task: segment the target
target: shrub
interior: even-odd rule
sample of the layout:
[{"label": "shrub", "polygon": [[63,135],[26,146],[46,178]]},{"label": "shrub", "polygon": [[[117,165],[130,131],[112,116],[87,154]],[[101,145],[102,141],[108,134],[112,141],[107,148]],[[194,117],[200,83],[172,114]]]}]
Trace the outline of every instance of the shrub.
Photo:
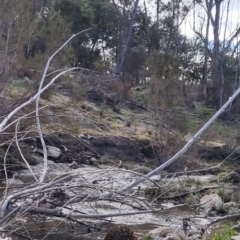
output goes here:
[{"label": "shrub", "polygon": [[232,230],[232,226],[229,224],[226,224],[222,225],[213,231],[210,236],[209,239],[214,240],[231,240],[232,236],[237,235],[237,233],[233,228]]}]

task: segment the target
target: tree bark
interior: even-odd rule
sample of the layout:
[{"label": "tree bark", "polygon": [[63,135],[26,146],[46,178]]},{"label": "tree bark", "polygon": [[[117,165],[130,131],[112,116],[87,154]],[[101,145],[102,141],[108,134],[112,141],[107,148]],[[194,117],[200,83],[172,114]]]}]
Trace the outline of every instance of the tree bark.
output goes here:
[{"label": "tree bark", "polygon": [[213,0],[210,0],[208,3],[208,0],[205,1],[207,8],[207,22],[206,31],[206,35],[204,43],[205,52],[204,54],[204,58],[203,75],[202,82],[203,90],[204,100],[207,105],[208,100],[207,95],[207,88],[208,70],[208,59],[209,53],[208,55],[209,48],[208,50],[209,38],[209,34],[210,18],[211,12],[213,5]]},{"label": "tree bark", "polygon": [[146,29],[145,29],[147,41],[148,50],[149,54],[151,51],[151,47],[149,35],[148,30],[148,16],[146,4],[146,1],[144,0],[144,4],[145,18]]},{"label": "tree bark", "polygon": [[221,107],[222,98],[223,92],[223,87],[221,81],[221,72],[219,66],[220,60],[220,56],[219,52],[220,48],[219,31],[220,25],[220,16],[221,4],[224,0],[215,0],[215,15],[213,28],[214,38],[214,45],[212,59],[212,77],[213,101],[213,105],[216,109],[220,109]]}]

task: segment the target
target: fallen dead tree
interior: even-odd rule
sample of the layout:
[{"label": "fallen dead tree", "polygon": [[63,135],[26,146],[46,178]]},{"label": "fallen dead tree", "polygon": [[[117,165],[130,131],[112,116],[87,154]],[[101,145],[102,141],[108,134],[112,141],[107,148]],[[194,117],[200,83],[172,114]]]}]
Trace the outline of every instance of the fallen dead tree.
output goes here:
[{"label": "fallen dead tree", "polygon": [[[153,207],[138,196],[141,189],[136,187],[153,176],[157,174],[174,162],[190,148],[194,142],[198,140],[201,135],[227,108],[238,95],[240,92],[240,88],[236,91],[216,114],[204,125],[182,149],[166,162],[148,174],[131,183],[132,176],[122,177],[118,179],[114,179],[110,173],[113,169],[97,170],[93,172],[86,172],[91,176],[90,180],[83,176],[80,182],[79,177],[85,174],[70,172],[68,173],[64,172],[59,177],[49,181],[45,180],[48,173],[48,163],[46,147],[43,136],[39,119],[39,100],[42,93],[52,85],[60,76],[78,68],[71,68],[62,71],[58,74],[43,88],[43,84],[52,58],[72,39],[80,33],[78,33],[69,39],[50,57],[43,74],[37,94],[33,96],[25,102],[20,105],[7,115],[0,124],[0,134],[11,126],[15,124],[15,135],[12,141],[18,141],[18,125],[21,120],[25,118],[28,114],[9,122],[21,109],[36,101],[36,109],[35,109],[37,128],[42,144],[44,158],[42,171],[39,177],[35,176],[30,166],[27,166],[34,177],[36,182],[24,189],[13,192],[8,192],[8,179],[4,197],[1,202],[0,217],[1,221],[6,227],[15,215],[22,215],[26,213],[38,213],[67,219],[70,218],[75,220],[89,218],[107,218],[116,216],[129,215],[152,213],[157,213],[162,212],[162,210],[151,208]],[[102,201],[117,202],[121,205],[125,205],[130,207],[139,209],[139,211],[125,211],[105,214],[97,213],[91,213],[83,212],[80,208],[84,209],[84,204],[91,202],[100,202]],[[48,197],[56,194],[61,201],[51,202]],[[70,206],[75,203],[79,203],[76,208]],[[61,199],[61,194],[68,195]],[[117,170],[125,174],[124,170]],[[123,182],[121,181],[128,179],[128,181]],[[37,197],[33,195],[41,194]]]}]

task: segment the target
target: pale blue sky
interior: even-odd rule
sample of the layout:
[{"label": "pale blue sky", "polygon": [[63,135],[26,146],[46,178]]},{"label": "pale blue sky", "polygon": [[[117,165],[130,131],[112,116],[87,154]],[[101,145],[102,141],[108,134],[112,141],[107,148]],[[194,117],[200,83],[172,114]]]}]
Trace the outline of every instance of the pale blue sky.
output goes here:
[{"label": "pale blue sky", "polygon": [[[240,0],[230,0],[229,10],[229,14],[227,23],[226,38],[228,38],[233,34],[235,29],[240,26]],[[186,19],[183,23],[181,27],[181,29],[182,33],[190,37],[194,36],[194,33],[192,29],[194,24],[194,15],[193,11],[191,11]],[[202,18],[203,19],[206,18],[206,11],[201,7],[199,5],[196,9],[195,14],[196,28],[199,32],[201,28],[202,27],[200,27],[203,22]],[[227,10],[228,0],[224,0],[222,4],[222,21],[220,34],[220,38],[223,40],[226,21],[227,15]],[[155,16],[156,8],[156,4],[154,4],[155,0],[146,0],[147,6],[149,12],[153,16]],[[209,36],[210,40],[213,39],[213,31],[211,28],[210,31]],[[183,0],[183,2],[187,3],[191,3],[193,1],[187,0]],[[144,0],[140,0],[141,5],[143,5]],[[163,0],[164,2],[168,2],[168,0]],[[203,31],[205,34],[205,27]],[[213,15],[215,14],[213,11]],[[240,40],[240,36],[239,34],[239,38]]]}]

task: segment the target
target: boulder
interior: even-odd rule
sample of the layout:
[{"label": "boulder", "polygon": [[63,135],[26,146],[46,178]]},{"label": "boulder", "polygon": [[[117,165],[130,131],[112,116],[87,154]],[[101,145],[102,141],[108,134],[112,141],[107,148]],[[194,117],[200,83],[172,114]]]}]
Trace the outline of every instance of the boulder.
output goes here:
[{"label": "boulder", "polygon": [[237,236],[232,236],[231,239],[234,240],[240,240],[240,235],[235,235]]},{"label": "boulder", "polygon": [[225,176],[222,180],[222,181],[226,183],[228,182],[232,182],[230,183],[236,184],[240,182],[240,175],[234,171],[231,172]]},{"label": "boulder", "polygon": [[[53,157],[51,158],[57,159],[59,158],[61,154],[61,150],[59,148],[51,146],[46,146],[47,150],[47,153],[48,157]],[[43,149],[39,149],[39,147],[36,151],[42,154],[43,154]]]},{"label": "boulder", "polygon": [[230,202],[224,203],[224,208],[228,209],[235,208],[239,207],[239,204],[235,202],[231,201]]},{"label": "boulder", "polygon": [[223,201],[221,197],[217,194],[210,194],[205,196],[200,199],[200,210],[201,210],[206,213],[210,212],[212,209],[216,209],[217,210],[223,207]]},{"label": "boulder", "polygon": [[[8,179],[8,187],[18,187],[24,185],[24,182],[18,179]],[[4,181],[1,183],[6,184],[6,182]]]},{"label": "boulder", "polygon": [[180,237],[176,234],[170,234],[164,239],[169,240],[181,240],[181,238],[178,238]]},{"label": "boulder", "polygon": [[186,240],[187,238],[187,237],[184,233],[184,232],[179,229],[171,227],[160,227],[155,229],[154,229],[149,232],[150,237],[151,236],[153,240],[159,240],[163,238],[165,238],[169,240]]},{"label": "boulder", "polygon": [[77,112],[74,112],[66,111],[66,117],[71,121],[76,122],[77,125],[75,126],[79,125],[79,127],[93,129],[97,129],[97,127],[91,119],[86,117],[82,114]]},{"label": "boulder", "polygon": [[189,239],[194,240],[202,239],[202,237],[199,230],[197,229],[192,229],[188,231],[188,239],[191,240]]},{"label": "boulder", "polygon": [[161,206],[165,209],[166,209],[174,207],[174,204],[170,202],[165,202],[167,203],[162,203]]}]

